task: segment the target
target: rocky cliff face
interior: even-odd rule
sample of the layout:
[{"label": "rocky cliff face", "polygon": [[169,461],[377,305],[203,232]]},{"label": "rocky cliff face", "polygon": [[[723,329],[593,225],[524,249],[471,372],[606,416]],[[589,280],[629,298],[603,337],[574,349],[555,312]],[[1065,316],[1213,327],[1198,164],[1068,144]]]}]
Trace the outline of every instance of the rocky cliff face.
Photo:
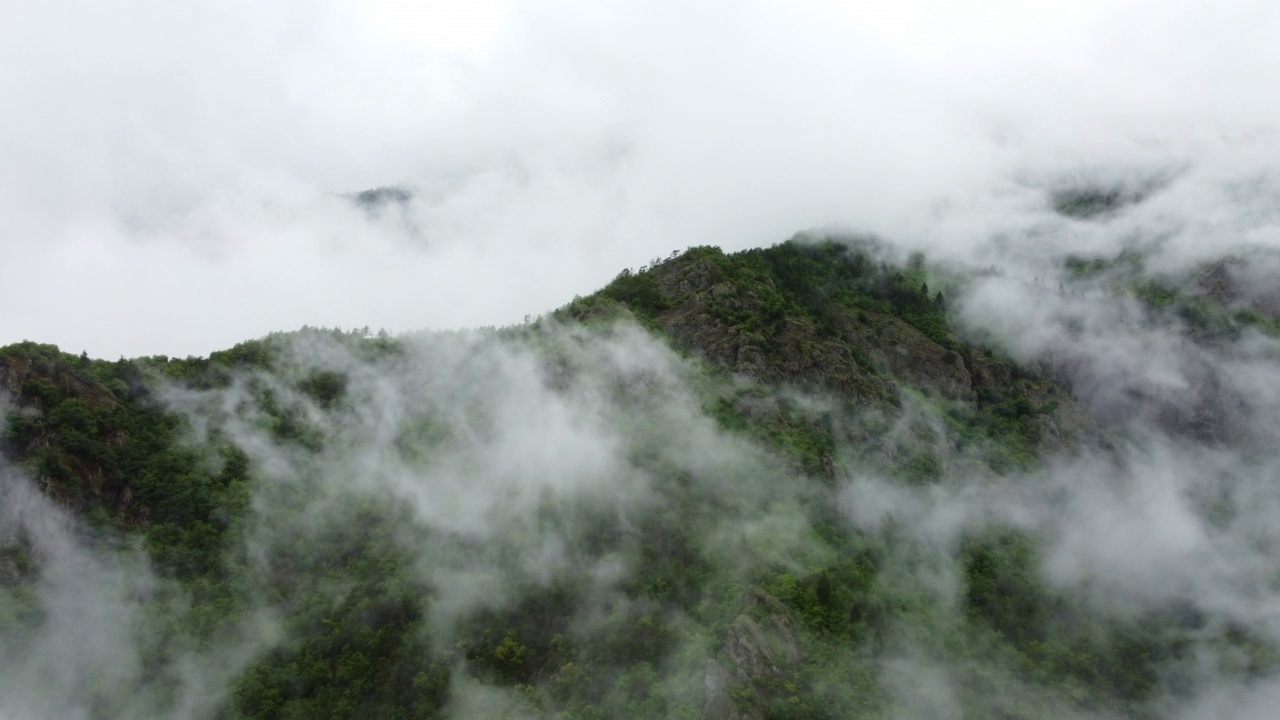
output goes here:
[{"label": "rocky cliff face", "polygon": [[[781,684],[794,675],[804,661],[795,634],[795,622],[789,610],[776,598],[756,588],[748,594],[748,608],[733,620],[725,634],[725,639],[719,654],[708,662],[705,677],[707,697],[702,714],[703,720],[764,720],[763,707]],[[752,615],[763,617],[763,622],[758,622]]]},{"label": "rocky cliff face", "polygon": [[[768,383],[813,383],[862,401],[873,401],[881,398],[887,389],[885,382],[870,369],[859,365],[850,344],[818,329],[812,320],[797,313],[784,316],[767,332],[756,324],[739,320],[765,317],[768,310],[756,287],[721,277],[723,273],[710,260],[696,257],[687,261],[679,260],[661,265],[651,271],[668,309],[657,313],[656,319],[660,326],[676,343],[693,349],[707,359],[752,379]],[[758,280],[759,289],[776,292],[773,282],[767,277]]]},{"label": "rocky cliff face", "polygon": [[[1097,431],[1094,421],[1054,379],[1000,359],[946,329],[945,309],[914,280],[858,254],[789,243],[744,258],[701,248],[658,264],[640,273],[623,275],[600,294],[569,306],[574,317],[585,320],[600,312],[600,298],[612,298],[671,339],[675,345],[743,377],[772,387],[790,386],[832,393],[860,406],[872,407],[898,404],[903,393],[916,393],[969,407],[978,412],[1017,418],[1033,454],[1060,452]],[[797,265],[808,272],[799,280],[787,274]],[[812,270],[812,266],[841,268],[839,272]]]},{"label": "rocky cliff face", "polygon": [[41,455],[37,479],[46,493],[77,509],[85,509],[90,504],[102,506],[112,513],[122,510],[131,501],[131,493],[126,483],[111,479],[103,455],[93,451],[86,445],[90,440],[102,442],[111,447],[119,447],[126,439],[123,428],[100,425],[98,419],[118,416],[124,411],[120,400],[104,385],[88,372],[89,361],[60,353],[55,347],[28,344],[8,347],[0,357],[0,385],[17,409],[9,419],[5,439],[10,451],[29,456],[37,453]]}]

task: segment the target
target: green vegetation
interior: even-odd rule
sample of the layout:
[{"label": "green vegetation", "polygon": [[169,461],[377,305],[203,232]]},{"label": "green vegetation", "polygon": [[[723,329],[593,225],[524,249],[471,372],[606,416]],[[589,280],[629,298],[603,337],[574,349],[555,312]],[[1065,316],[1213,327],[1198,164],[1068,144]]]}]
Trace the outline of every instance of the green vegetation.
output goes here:
[{"label": "green vegetation", "polygon": [[629,270],[624,270],[618,277],[601,291],[601,295],[627,306],[636,314],[642,316],[653,316],[667,308],[667,304],[652,274],[647,272],[633,273]]},{"label": "green vegetation", "polygon": [[1051,205],[1055,211],[1065,216],[1080,219],[1091,219],[1116,210],[1137,200],[1116,189],[1106,189],[1093,187],[1057,192],[1051,197]]},{"label": "green vegetation", "polygon": [[1069,284],[1082,283],[1103,287],[1118,295],[1128,295],[1138,301],[1153,326],[1164,326],[1172,320],[1182,325],[1198,339],[1218,342],[1238,340],[1246,330],[1253,330],[1272,337],[1280,337],[1280,317],[1256,309],[1240,298],[1232,298],[1230,268],[1238,259],[1228,258],[1200,269],[1199,275],[1178,277],[1169,275],[1153,276],[1145,271],[1143,255],[1136,250],[1128,249],[1111,258],[1070,255],[1064,259],[1063,268]]},{"label": "green vegetation", "polygon": [[1200,295],[1182,291],[1165,281],[1154,279],[1146,279],[1133,282],[1132,290],[1134,297],[1140,301],[1156,322],[1165,317],[1175,317],[1198,337],[1209,340],[1230,341],[1238,339],[1245,330],[1252,329],[1272,337],[1280,337],[1280,317],[1265,315],[1246,307],[1235,307]]},{"label": "green vegetation", "polygon": [[164,410],[151,392],[142,363],[87,361],[46,344],[23,343],[0,349],[0,359],[22,382],[16,401],[30,411],[9,416],[2,443],[9,457],[19,457],[55,498],[72,507],[86,511],[86,518],[109,518],[128,525],[145,525],[154,561],[161,570],[180,578],[195,578],[219,572],[237,519],[243,514],[248,498],[246,457],[232,445],[215,441],[200,450],[181,442],[188,429],[182,418]]},{"label": "green vegetation", "polygon": [[1106,259],[1097,257],[1088,258],[1069,254],[1064,261],[1064,266],[1070,277],[1075,278],[1089,278],[1100,274],[1113,264]]},{"label": "green vegetation", "polygon": [[[236,683],[234,704],[225,711],[228,717],[265,718],[360,717],[436,717],[448,694],[449,668],[442,660],[431,660],[430,629],[423,614],[430,589],[412,578],[412,560],[394,534],[406,528],[389,508],[365,507],[332,515],[318,536],[298,536],[277,549],[266,590],[276,603],[291,610],[283,627],[288,641],[272,649],[253,663]],[[333,583],[351,588],[335,598],[331,590]]]},{"label": "green vegetation", "polygon": [[738,291],[714,294],[706,310],[730,327],[771,340],[785,328],[787,321],[803,317],[825,333],[839,335],[844,314],[860,310],[894,315],[906,321],[940,344],[949,348],[955,342],[948,325],[942,291],[930,294],[923,256],[915,256],[907,267],[898,270],[872,260],[868,252],[837,241],[810,242],[795,239],[772,247],[728,254],[715,247],[696,247],[638,272],[626,270],[596,295],[575,300],[559,315],[578,318],[591,317],[604,311],[610,301],[626,306],[636,318],[655,328],[677,308],[680,300],[662,288],[670,270],[697,264],[706,274],[705,283]]},{"label": "green vegetation", "polygon": [[[462,713],[565,718],[699,717],[716,702],[768,718],[892,717],[911,712],[893,665],[917,656],[945,665],[964,716],[1030,717],[1065,709],[1137,714],[1206,647],[1220,647],[1246,678],[1274,668],[1277,649],[1238,628],[1204,628],[1191,609],[1113,617],[1093,608],[1084,594],[1046,582],[1040,541],[1032,532],[996,524],[967,528],[956,546],[921,541],[896,517],[858,526],[842,507],[848,477],[871,478],[913,498],[972,479],[954,468],[1015,480],[1036,473],[1048,432],[1066,443],[1086,442],[1093,429],[1072,419],[1070,397],[1054,384],[955,334],[946,314],[951,283],[915,254],[901,268],[878,260],[869,245],[798,240],[733,255],[702,246],[618,278],[545,319],[503,331],[404,339],[316,329],[274,335],[201,358],[100,361],[30,342],[0,348],[0,378],[15,395],[3,438],[3,453],[92,528],[95,547],[105,553],[138,538],[159,579],[156,592],[137,600],[148,639],[139,652],[160,683],[158,706],[176,708],[180,658],[219,653],[258,621],[276,629],[233,667],[219,718],[431,718]],[[39,563],[21,539],[1,548],[0,639],[19,642],[40,627]],[[1226,314],[1153,283],[1132,290],[1152,310],[1264,328],[1274,320],[1236,310]],[[636,344],[617,328],[628,314],[679,350],[671,365],[643,360],[659,345]],[[104,692],[103,716],[130,703],[128,686]],[[1081,260],[1067,269],[1082,278],[1106,274],[1102,260]],[[1073,213],[1112,201],[1077,197]]]}]

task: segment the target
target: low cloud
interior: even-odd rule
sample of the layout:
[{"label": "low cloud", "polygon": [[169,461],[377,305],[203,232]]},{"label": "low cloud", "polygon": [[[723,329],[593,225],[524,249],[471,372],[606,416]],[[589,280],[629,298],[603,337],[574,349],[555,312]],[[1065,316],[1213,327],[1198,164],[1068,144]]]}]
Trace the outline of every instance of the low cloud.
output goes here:
[{"label": "low cloud", "polygon": [[[710,243],[736,249],[778,241],[807,226],[869,231],[946,256],[974,258],[999,235],[1009,247],[1100,247],[1096,231],[1053,220],[1045,194],[1074,178],[1172,179],[1131,217],[1165,229],[1186,254],[1225,232],[1274,244],[1265,202],[1276,146],[1274,101],[1253,89],[1278,20],[1263,2],[1211,9],[1189,4],[1090,6],[1055,29],[1027,22],[1010,34],[983,22],[961,23],[945,56],[922,55],[890,18],[819,3],[773,8],[719,4],[573,7],[553,2],[514,4],[486,52],[457,56],[382,37],[356,2],[177,8],[136,0],[107,9],[61,0],[20,9],[5,30],[6,95],[16,99],[1,128],[0,209],[7,269],[0,284],[15,312],[0,317],[0,334],[52,341],[99,356],[204,353],[247,337],[303,324],[408,328],[508,324],[592,289],[619,270],[689,245]],[[410,188],[409,223],[370,221],[341,195],[390,183]],[[1120,29],[1143,27],[1141,43]]]}]

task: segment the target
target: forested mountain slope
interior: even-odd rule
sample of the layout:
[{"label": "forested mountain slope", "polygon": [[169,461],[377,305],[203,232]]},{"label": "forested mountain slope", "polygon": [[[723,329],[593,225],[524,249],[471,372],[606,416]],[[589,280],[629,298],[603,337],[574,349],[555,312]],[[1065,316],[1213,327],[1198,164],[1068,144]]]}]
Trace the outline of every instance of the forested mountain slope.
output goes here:
[{"label": "forested mountain slope", "polygon": [[[1233,408],[1228,390],[1163,395],[1131,381],[1131,393],[1109,398],[1088,359],[1061,348],[1019,352],[1022,363],[951,306],[973,290],[976,275],[911,257],[898,266],[872,243],[803,238],[733,255],[702,246],[621,274],[599,292],[516,328],[393,336],[311,329],[268,336],[204,358],[99,361],[28,341],[0,349],[0,385],[9,396],[0,497],[0,717],[384,718],[560,717],[565,718],[1166,717],[1226,687],[1264,683],[1276,672],[1277,647],[1247,613],[1191,586],[1146,598],[1107,592],[1110,569],[1092,570],[1073,519],[1090,516],[1094,481],[1123,485],[1161,446],[1124,419],[1150,411],[1157,434],[1212,451],[1268,437],[1233,429],[1253,416]],[[1124,257],[1066,259],[1053,322],[1074,328],[1072,293],[1105,295],[1213,359],[1228,343],[1263,342],[1280,323],[1239,265],[1224,261],[1185,279],[1154,278]],[[1240,496],[1206,493],[1196,511],[1229,530]],[[1270,460],[1244,453],[1263,473]]]}]

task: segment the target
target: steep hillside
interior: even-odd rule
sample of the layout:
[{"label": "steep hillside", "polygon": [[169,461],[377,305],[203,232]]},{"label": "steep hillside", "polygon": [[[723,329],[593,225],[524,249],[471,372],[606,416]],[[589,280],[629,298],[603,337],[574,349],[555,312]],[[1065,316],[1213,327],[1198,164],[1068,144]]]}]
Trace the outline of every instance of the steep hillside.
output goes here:
[{"label": "steep hillside", "polygon": [[971,439],[975,429],[993,444],[991,461],[1001,470],[1011,458],[1028,468],[1036,454],[1060,450],[1093,434],[1093,422],[1051,381],[958,337],[949,326],[944,291],[948,278],[927,276],[922,257],[915,257],[906,268],[892,268],[873,259],[867,251],[834,241],[811,244],[795,240],[771,248],[727,255],[714,248],[696,248],[637,273],[624,272],[598,294],[572,302],[565,311],[577,321],[608,313],[611,302],[626,307],[645,325],[670,338],[674,345],[729,371],[772,387],[791,386],[831,393],[862,409],[899,407],[906,396],[923,398],[962,419],[952,429],[959,444]]},{"label": "steep hillside", "polygon": [[[0,527],[0,693],[17,716],[270,718],[549,717],[564,718],[1155,717],[1209,685],[1203,669],[1244,682],[1271,676],[1278,650],[1247,624],[1220,623],[1194,602],[1110,604],[1060,567],[1057,519],[1072,511],[1071,483],[1082,474],[1124,476],[1124,430],[1063,390],[1075,366],[1060,357],[1020,364],[958,330],[948,304],[965,280],[929,269],[922,256],[891,266],[869,244],[800,240],[732,255],[702,246],[620,275],[600,291],[525,325],[500,330],[391,337],[313,329],[271,335],[204,358],[95,361],[29,342],[0,348],[0,381],[12,404],[4,429]],[[1226,270],[1205,269],[1194,285],[1234,322],[1246,322]],[[1112,266],[1073,259],[1083,279]],[[71,598],[93,598],[88,616]]]}]

